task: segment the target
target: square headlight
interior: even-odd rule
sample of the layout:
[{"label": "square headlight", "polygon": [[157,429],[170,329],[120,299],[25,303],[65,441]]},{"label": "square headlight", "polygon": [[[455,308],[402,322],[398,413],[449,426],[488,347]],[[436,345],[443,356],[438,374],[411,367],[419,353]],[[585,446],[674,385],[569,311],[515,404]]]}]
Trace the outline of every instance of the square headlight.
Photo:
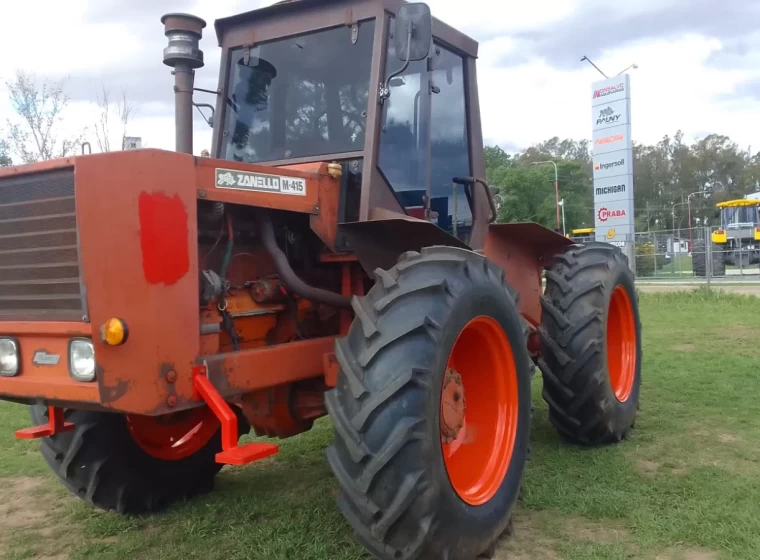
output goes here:
[{"label": "square headlight", "polygon": [[0,338],[0,375],[5,376],[16,376],[19,372],[19,346],[17,340],[10,338]]},{"label": "square headlight", "polygon": [[71,340],[69,346],[69,368],[71,377],[78,381],[89,382],[95,380],[95,370],[94,347],[91,340],[77,338]]}]

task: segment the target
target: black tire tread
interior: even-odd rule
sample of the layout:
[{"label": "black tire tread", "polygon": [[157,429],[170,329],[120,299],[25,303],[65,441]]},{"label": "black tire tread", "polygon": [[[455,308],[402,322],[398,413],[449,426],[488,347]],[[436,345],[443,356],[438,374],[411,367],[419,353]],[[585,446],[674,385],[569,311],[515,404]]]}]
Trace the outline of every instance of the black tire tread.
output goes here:
[{"label": "black tire tread", "polygon": [[[412,410],[388,428],[384,441],[372,448],[364,441],[366,430],[380,410],[390,408],[404,392],[417,387],[426,388],[431,375],[424,363],[404,369],[382,386],[376,388],[363,372],[372,367],[377,358],[412,337],[426,337],[431,345],[438,345],[441,328],[435,317],[428,314],[408,314],[390,329],[379,325],[380,318],[423,297],[433,297],[449,306],[458,288],[449,284],[446,276],[456,272],[466,279],[486,280],[501,286],[513,302],[518,295],[505,284],[503,271],[484,258],[471,252],[448,247],[433,247],[402,255],[396,267],[386,271],[378,269],[375,273],[376,284],[361,303],[353,302],[353,307],[362,311],[346,338],[339,340],[337,358],[346,379],[346,390],[331,390],[326,397],[328,412],[333,421],[335,441],[327,451],[327,458],[340,487],[339,507],[354,530],[357,539],[373,554],[382,559],[407,560],[430,557],[430,536],[436,526],[436,512],[421,515],[410,513],[429,489],[428,468],[405,473],[402,483],[391,492],[377,490],[378,480],[387,469],[405,469],[399,462],[403,450],[411,445],[424,445],[426,418],[414,416]],[[411,524],[415,524],[412,537],[402,541],[393,537],[394,530],[403,525],[408,536]],[[416,280],[413,271],[436,271]],[[487,552],[493,543],[486,543],[483,550]]]},{"label": "black tire tread", "polygon": [[627,259],[619,248],[605,243],[591,242],[585,244],[572,246],[562,254],[555,257],[551,266],[546,272],[546,291],[542,299],[543,319],[538,331],[543,354],[537,362],[543,378],[543,397],[548,406],[550,422],[564,438],[575,443],[594,445],[620,441],[627,435],[629,427],[614,426],[604,415],[609,412],[609,404],[600,399],[601,387],[605,382],[600,365],[605,358],[605,337],[603,312],[605,293],[613,288],[607,284],[610,272],[624,267],[632,280]]},{"label": "black tire tread", "polygon": [[[130,435],[123,414],[66,409],[64,413],[66,420],[74,423],[74,430],[41,439],[40,446],[41,454],[54,473],[73,494],[100,509],[122,513],[137,514],[162,510],[171,504],[211,489],[216,475],[222,466],[215,461],[215,454],[222,449],[219,431],[200,451],[187,458],[176,461],[164,461],[151,457],[136,444]],[[47,408],[40,404],[30,406],[31,419],[38,424],[47,422]],[[246,422],[238,422],[241,434],[249,430]]]},{"label": "black tire tread", "polygon": [[[693,241],[692,250],[692,268],[695,276],[703,278],[707,276],[707,242],[703,239],[698,239]],[[725,254],[722,247],[713,243],[712,246],[712,277],[720,277],[725,276],[726,269]]]}]

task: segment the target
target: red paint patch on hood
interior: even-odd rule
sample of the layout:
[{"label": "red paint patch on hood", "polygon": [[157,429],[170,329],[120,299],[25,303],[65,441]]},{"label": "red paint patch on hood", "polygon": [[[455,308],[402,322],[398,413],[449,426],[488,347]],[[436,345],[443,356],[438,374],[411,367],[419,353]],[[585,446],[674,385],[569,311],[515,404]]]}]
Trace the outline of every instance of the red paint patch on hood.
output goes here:
[{"label": "red paint patch on hood", "polygon": [[140,238],[145,278],[148,283],[173,285],[189,271],[188,217],[187,212],[179,196],[170,197],[162,193],[154,193],[140,192],[138,206],[140,225]]}]

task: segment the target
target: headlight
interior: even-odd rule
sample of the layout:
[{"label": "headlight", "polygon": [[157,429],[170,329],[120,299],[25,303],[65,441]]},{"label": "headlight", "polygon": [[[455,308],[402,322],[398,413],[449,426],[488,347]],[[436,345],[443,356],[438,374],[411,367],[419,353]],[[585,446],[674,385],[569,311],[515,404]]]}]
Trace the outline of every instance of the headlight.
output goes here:
[{"label": "headlight", "polygon": [[19,361],[18,344],[14,339],[8,338],[0,338],[0,375],[5,376],[15,376],[19,371]]},{"label": "headlight", "polygon": [[87,339],[71,339],[69,349],[69,367],[71,376],[76,380],[86,382],[93,381],[95,377],[95,368],[94,349],[92,341]]}]

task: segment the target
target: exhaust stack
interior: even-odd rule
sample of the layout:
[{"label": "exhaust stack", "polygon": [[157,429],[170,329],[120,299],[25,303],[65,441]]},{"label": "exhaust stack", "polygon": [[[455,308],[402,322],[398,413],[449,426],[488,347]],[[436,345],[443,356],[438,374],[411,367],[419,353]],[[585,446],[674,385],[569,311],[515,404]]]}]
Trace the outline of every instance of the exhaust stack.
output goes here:
[{"label": "exhaust stack", "polygon": [[188,14],[171,13],[163,16],[161,20],[165,27],[165,34],[168,39],[168,45],[163,52],[163,62],[168,66],[172,67],[175,78],[175,108],[176,152],[193,154],[193,103],[194,69],[204,66],[203,53],[199,47],[199,42],[202,36],[202,31],[206,24],[204,20]]}]

